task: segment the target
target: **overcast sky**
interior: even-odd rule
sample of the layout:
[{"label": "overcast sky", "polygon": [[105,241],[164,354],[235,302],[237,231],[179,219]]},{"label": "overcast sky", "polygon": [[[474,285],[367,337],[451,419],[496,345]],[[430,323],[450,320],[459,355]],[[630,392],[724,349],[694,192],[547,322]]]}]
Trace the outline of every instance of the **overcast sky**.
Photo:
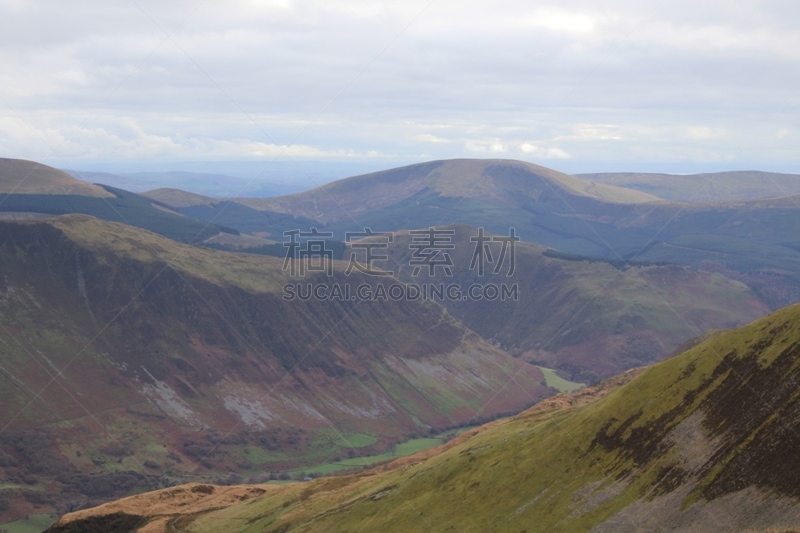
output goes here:
[{"label": "overcast sky", "polygon": [[157,0],[81,1],[0,0],[0,156],[33,159],[64,168],[89,168],[100,162],[155,162],[213,160],[280,160],[370,161],[383,168],[424,160],[458,157],[501,157],[527,160],[568,172],[630,170],[683,172],[753,168],[800,172],[800,1],[732,0],[423,1]]}]

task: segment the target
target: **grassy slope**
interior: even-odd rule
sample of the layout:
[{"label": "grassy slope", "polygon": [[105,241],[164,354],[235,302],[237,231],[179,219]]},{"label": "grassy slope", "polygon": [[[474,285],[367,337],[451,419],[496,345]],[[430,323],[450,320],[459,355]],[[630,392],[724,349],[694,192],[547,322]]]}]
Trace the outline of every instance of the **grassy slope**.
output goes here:
[{"label": "grassy slope", "polygon": [[[108,223],[87,217],[71,216],[52,220],[45,224],[22,224],[19,228],[53,227],[63,231],[79,249],[91,253],[86,264],[79,264],[90,302],[110,288],[113,294],[118,288],[101,286],[113,280],[89,279],[92,275],[105,275],[108,268],[121,271],[114,276],[122,275],[127,261],[136,270],[140,269],[143,283],[166,266],[164,277],[185,277],[187,287],[193,287],[211,308],[202,312],[219,319],[212,309],[233,306],[227,319],[249,321],[257,318],[259,313],[275,314],[269,324],[251,326],[269,329],[253,332],[246,327],[236,333],[250,342],[250,349],[259,348],[280,357],[284,364],[291,367],[293,358],[306,360],[311,369],[317,364],[335,374],[348,375],[348,370],[358,369],[358,363],[339,360],[351,350],[363,358],[371,354],[405,357],[418,357],[423,354],[447,353],[463,341],[465,350],[476,350],[483,355],[493,351],[473,335],[465,331],[435,304],[394,302],[361,302],[352,319],[346,315],[353,302],[286,303],[280,298],[283,283],[290,281],[288,274],[281,271],[282,260],[278,258],[227,253],[184,245],[127,226]],[[313,338],[317,329],[320,336],[344,317],[346,337],[329,336],[327,342],[310,353],[303,335]],[[178,331],[186,330],[187,324],[181,322],[187,311],[173,306],[158,308],[161,321],[174,324]],[[92,310],[99,320],[103,314],[112,314],[128,300],[114,294],[117,301],[106,310],[100,305]],[[213,330],[206,330],[206,342],[224,342],[211,333],[216,329],[223,338],[227,336],[225,324],[216,324]],[[410,367],[397,366],[402,371],[415,370],[420,387],[428,378],[424,366],[417,369],[409,362]],[[374,369],[376,379],[391,374],[393,368],[382,365]],[[344,265],[337,265],[336,282],[358,283],[364,279],[345,280],[339,272]],[[302,328],[291,320],[309,317],[309,313],[316,319]],[[144,314],[141,319],[149,321],[157,317]],[[14,273],[21,278],[31,273],[18,271]],[[163,305],[154,295],[152,305]],[[161,284],[159,277],[149,283]],[[288,329],[279,334],[281,325]],[[345,354],[336,354],[337,349],[343,350]],[[254,332],[257,338],[246,338]],[[175,294],[177,287],[168,292]]]},{"label": "grassy slope", "polygon": [[106,261],[133,260],[148,263],[167,263],[170,267],[195,277],[223,285],[232,285],[254,292],[279,293],[288,276],[281,270],[282,260],[275,258],[264,258],[247,255],[234,255],[174,242],[127,225],[109,223],[93,218],[76,215],[49,220],[48,224],[64,232],[68,238],[82,247],[100,253]]},{"label": "grassy slope", "polygon": [[[0,447],[15,460],[5,471],[5,478],[32,475],[37,484],[15,488],[14,499],[33,489],[54,498],[103,497],[166,478],[181,479],[203,462],[195,476],[235,470],[250,476],[269,471],[325,462],[353,447],[366,456],[435,426],[443,429],[482,416],[519,409],[548,393],[539,370],[487,345],[436,305],[408,302],[284,302],[280,288],[288,279],[278,258],[227,253],[183,245],[146,231],[72,214],[43,222],[3,223],[0,242],[0,307],[3,336],[0,425],[7,426]],[[86,488],[88,472],[108,481],[106,490]],[[61,378],[52,383],[53,373],[69,364]],[[21,501],[12,511],[34,511]],[[337,263],[335,279],[347,284]],[[370,444],[364,447],[359,436],[370,435]],[[146,460],[157,466],[143,468]]]},{"label": "grassy slope", "polygon": [[[793,424],[800,420],[797,386],[800,382],[800,306],[778,312],[741,329],[719,334],[681,355],[655,365],[633,381],[588,406],[549,411],[534,410],[489,427],[468,440],[432,458],[376,474],[327,479],[282,487],[249,502],[184,520],[184,531],[226,531],[230,532],[295,531],[535,531],[572,532],[587,531],[606,522],[599,530],[618,531],[651,530],[671,524],[684,532],[718,526],[733,531],[779,529],[800,523],[796,507],[800,461]],[[647,515],[629,513],[630,509],[645,506]]]}]

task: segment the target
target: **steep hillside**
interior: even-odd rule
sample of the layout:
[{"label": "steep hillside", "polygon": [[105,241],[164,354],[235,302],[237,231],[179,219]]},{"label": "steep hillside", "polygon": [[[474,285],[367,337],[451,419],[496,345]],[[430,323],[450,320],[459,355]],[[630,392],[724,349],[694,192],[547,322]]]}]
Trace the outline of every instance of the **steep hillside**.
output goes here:
[{"label": "steep hillside", "polygon": [[578,176],[589,181],[622,187],[648,193],[670,201],[681,202],[727,202],[800,195],[800,175],[757,171],[729,171],[712,173],[680,175],[649,173],[606,173],[582,174]]},{"label": "steep hillside", "polygon": [[[337,457],[377,453],[399,441],[523,408],[553,392],[544,385],[541,371],[487,344],[433,302],[284,300],[283,284],[292,281],[278,258],[226,253],[183,245],[136,228],[72,214],[40,222],[0,223],[0,397],[4,398],[0,418],[0,497],[13,502],[0,521],[41,509],[65,509],[173,481],[235,473],[246,476],[267,476],[269,472],[322,463]],[[307,276],[302,283],[375,284],[361,275],[345,276],[338,262],[331,278]]]},{"label": "steep hillside", "polygon": [[[181,515],[176,506],[170,522],[177,530],[189,532],[321,531],[464,531],[593,532],[676,531],[783,532],[800,530],[800,459],[797,428],[800,418],[800,307],[795,305],[740,329],[716,335],[682,354],[658,364],[589,405],[550,409],[537,407],[507,421],[498,422],[434,456],[359,475],[275,487],[242,503],[193,515]],[[140,510],[140,524],[149,518]],[[95,517],[109,516],[99,509]]]},{"label": "steep hillside", "polygon": [[[633,367],[652,363],[663,358],[687,340],[711,329],[728,329],[748,323],[769,313],[769,308],[745,285],[722,276],[682,266],[639,263],[633,265],[574,257],[527,243],[516,243],[513,275],[508,275],[512,263],[509,250],[504,257],[500,242],[489,243],[484,272],[481,276],[475,260],[477,229],[462,224],[442,228],[456,232],[451,238],[454,248],[447,251],[453,264],[451,277],[439,266],[431,277],[426,267],[413,276],[413,243],[408,232],[396,232],[386,261],[375,261],[376,266],[393,271],[401,280],[422,286],[459,284],[466,292],[471,285],[479,288],[478,298],[442,298],[442,303],[467,326],[510,353],[549,368],[555,368],[576,381],[593,382]],[[494,297],[492,287],[518,287],[518,298]],[[365,257],[362,250],[355,257],[363,261]],[[484,296],[483,287],[491,288]]]},{"label": "steep hillside", "polygon": [[647,229],[652,232],[650,239],[634,252],[636,259],[647,261],[663,261],[693,266],[708,271],[718,273],[747,284],[774,309],[800,301],[800,201],[800,197],[781,198],[712,204],[653,205],[648,209],[635,209],[633,214],[620,219],[616,224],[622,227]]},{"label": "steep hillside", "polygon": [[111,221],[121,222],[152,231],[181,242],[200,242],[221,232],[237,232],[231,229],[189,218],[180,214],[165,204],[153,201],[137,194],[107,186],[95,185],[78,180],[60,170],[30,161],[6,159],[0,159],[0,213],[34,213],[56,215],[80,213]]}]

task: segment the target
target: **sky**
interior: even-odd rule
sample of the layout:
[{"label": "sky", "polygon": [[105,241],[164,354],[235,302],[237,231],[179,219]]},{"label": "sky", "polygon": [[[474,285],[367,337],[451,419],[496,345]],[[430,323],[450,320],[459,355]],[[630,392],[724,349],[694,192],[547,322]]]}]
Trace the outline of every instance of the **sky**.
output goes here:
[{"label": "sky", "polygon": [[72,169],[156,168],[180,162],[235,161],[267,165],[279,161],[302,170],[304,162],[386,168],[427,160],[464,157],[521,159],[567,172],[622,171],[694,172],[715,170],[756,169],[800,173],[800,5],[796,0],[719,0],[433,1],[156,0],[80,1],[0,0],[0,157],[24,158]]}]

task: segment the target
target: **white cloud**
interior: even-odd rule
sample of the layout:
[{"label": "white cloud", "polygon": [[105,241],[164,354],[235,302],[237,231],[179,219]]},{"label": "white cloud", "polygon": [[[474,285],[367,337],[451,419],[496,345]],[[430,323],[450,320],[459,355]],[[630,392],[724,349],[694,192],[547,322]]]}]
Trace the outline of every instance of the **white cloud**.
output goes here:
[{"label": "white cloud", "polygon": [[413,137],[415,140],[427,143],[444,143],[448,142],[447,139],[435,136],[431,134],[418,134]]},{"label": "white cloud", "polygon": [[591,33],[596,27],[596,23],[595,18],[587,14],[561,9],[541,9],[525,19],[526,24],[535,28],[545,28],[557,32],[564,32],[572,34],[578,34]]},{"label": "white cloud", "polygon": [[533,145],[529,143],[523,143],[520,147],[521,151],[525,154],[538,159],[568,159],[571,157],[567,152],[560,148],[556,147],[544,147]]},{"label": "white cloud", "polygon": [[480,140],[475,139],[471,140],[467,140],[464,144],[466,149],[470,152],[482,154],[501,154],[509,152],[509,146],[498,139],[490,140]]},{"label": "white cloud", "polygon": [[573,126],[574,137],[584,140],[596,140],[600,141],[615,140],[621,140],[624,138],[620,126],[607,124],[578,124]]},{"label": "white cloud", "polygon": [[705,126],[693,126],[687,128],[686,135],[689,139],[702,141],[714,139],[724,138],[727,136],[727,132],[722,128],[717,128]]},{"label": "white cloud", "polygon": [[160,135],[146,132],[131,116],[111,121],[113,128],[97,127],[80,127],[70,130],[48,127],[40,129],[10,118],[0,118],[0,143],[10,155],[14,154],[18,157],[38,159],[55,149],[58,157],[73,159],[116,158],[122,159],[179,158],[258,158],[280,156],[304,158],[377,157],[381,155],[379,151],[363,152],[353,150],[323,149],[303,144],[277,144],[240,138],[224,139],[209,137],[186,137],[182,135]]}]

